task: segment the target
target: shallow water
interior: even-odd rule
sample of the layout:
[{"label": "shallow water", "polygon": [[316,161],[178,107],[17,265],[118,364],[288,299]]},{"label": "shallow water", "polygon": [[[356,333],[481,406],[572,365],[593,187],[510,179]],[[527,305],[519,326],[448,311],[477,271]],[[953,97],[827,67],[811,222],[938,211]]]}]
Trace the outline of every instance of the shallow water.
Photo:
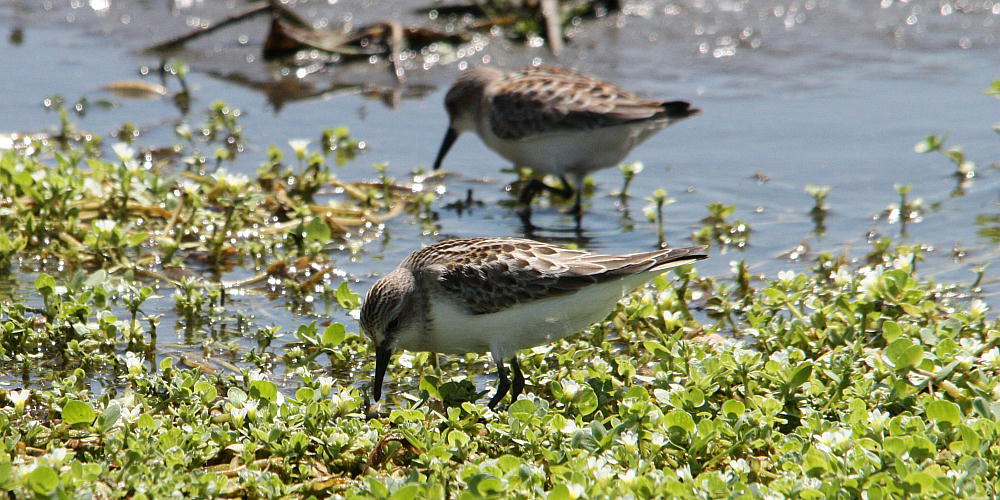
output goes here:
[{"label": "shallow water", "polygon": [[[242,110],[248,151],[229,168],[253,175],[271,143],[286,150],[289,139],[318,138],[322,129],[345,125],[369,146],[368,153],[336,171],[344,181],[375,177],[371,162],[389,162],[389,174],[404,179],[413,168],[430,166],[446,126],[442,94],[462,65],[488,62],[511,68],[534,62],[560,64],[606,78],[645,96],[689,100],[704,113],[661,132],[629,155],[646,166],[633,183],[626,208],[612,192],[622,187],[621,173],[613,167],[596,174],[581,238],[570,231],[573,221],[556,207],[535,208],[536,236],[606,252],[654,249],[657,231],[642,212],[653,190],[663,187],[676,202],[665,208],[667,241],[674,246],[688,245],[712,201],[736,205],[736,216],[752,225],[748,249],[712,250],[713,258],[698,265],[700,274],[727,277],[731,261],[745,259],[756,273],[805,268],[821,250],[863,256],[871,235],[900,235],[905,229],[878,214],[897,200],[894,184],[912,184],[911,198],[922,198],[927,208],[919,222],[907,224],[902,241],[927,245],[928,257],[920,271],[941,281],[972,282],[975,267],[998,260],[1000,243],[979,235],[976,216],[1000,216],[1000,137],[990,128],[1000,120],[1000,100],[981,93],[998,77],[1000,3],[986,0],[962,2],[766,1],[627,2],[623,13],[583,24],[560,56],[496,38],[463,59],[423,70],[412,60],[404,95],[394,107],[365,93],[394,85],[385,63],[308,67],[301,79],[294,70],[261,61],[258,49],[268,23],[257,18],[190,43],[178,55],[191,65],[192,123],[203,119],[197,113],[218,98]],[[174,143],[172,125],[181,115],[169,100],[129,100],[99,90],[107,82],[145,78],[155,83],[159,57],[140,54],[142,46],[186,32],[194,24],[221,17],[240,2],[81,0],[24,1],[0,6],[0,29],[9,34],[0,51],[0,65],[8,69],[0,80],[0,133],[42,131],[58,121],[39,104],[49,94],[111,100],[117,106],[74,119],[81,128],[106,136],[127,120],[143,127],[139,145],[160,146]],[[415,248],[448,237],[524,234],[505,188],[514,175],[500,171],[508,165],[473,136],[462,137],[445,161],[448,191],[435,205],[437,229],[429,232],[409,216],[393,219],[386,229],[389,239],[369,245],[359,261],[333,251],[333,261],[359,282],[352,287],[359,293]],[[341,2],[300,2],[292,6],[301,14],[330,26],[395,18],[406,24],[427,22],[412,11],[422,3]],[[328,317],[319,305],[312,313],[291,313],[281,301],[250,293],[236,298],[235,307],[252,312],[257,323],[292,330],[305,320]],[[947,135],[947,146],[960,145],[979,168],[959,196],[953,166],[941,155],[918,155],[912,146],[928,134]],[[816,236],[806,184],[831,185],[825,235]],[[162,343],[197,344],[197,340],[170,338],[173,302],[159,300],[147,313],[162,313]],[[32,294],[30,266],[24,266],[17,283],[0,283],[0,293],[22,300]],[[1000,306],[1000,285],[995,267],[987,271],[982,298]],[[462,213],[443,207],[465,198],[469,189],[482,204]],[[782,256],[802,241],[811,250],[795,262]],[[355,322],[334,308],[333,318],[356,332]],[[229,278],[246,277],[250,270],[236,270]]]}]

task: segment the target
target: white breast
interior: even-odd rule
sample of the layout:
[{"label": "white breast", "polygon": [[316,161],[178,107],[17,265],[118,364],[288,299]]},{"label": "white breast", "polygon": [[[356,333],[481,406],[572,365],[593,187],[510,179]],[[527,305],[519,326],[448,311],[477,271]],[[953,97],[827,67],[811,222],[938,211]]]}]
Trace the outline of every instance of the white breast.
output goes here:
[{"label": "white breast", "polygon": [[432,323],[429,330],[400,336],[399,348],[456,354],[464,353],[497,352],[506,360],[519,350],[549,343],[578,332],[607,316],[621,297],[650,278],[650,272],[586,287],[574,293],[520,304],[496,313],[476,315],[469,314],[452,302],[441,297],[432,301],[429,319]]},{"label": "white breast", "polygon": [[543,173],[558,175],[571,172],[587,173],[620,163],[633,148],[670,123],[666,120],[658,121],[637,122],[632,124],[586,130],[542,134],[515,140],[505,140],[494,135],[488,125],[482,123],[477,132],[488,147],[516,165],[530,167]]}]

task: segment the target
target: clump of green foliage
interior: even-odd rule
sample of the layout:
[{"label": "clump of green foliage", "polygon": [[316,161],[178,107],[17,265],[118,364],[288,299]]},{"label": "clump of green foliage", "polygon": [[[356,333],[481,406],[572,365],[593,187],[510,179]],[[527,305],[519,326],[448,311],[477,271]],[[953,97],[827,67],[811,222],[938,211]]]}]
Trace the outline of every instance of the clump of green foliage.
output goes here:
[{"label": "clump of green foliage", "polygon": [[[822,497],[841,495],[990,497],[998,494],[1000,451],[1000,327],[981,300],[968,300],[963,289],[921,279],[913,270],[913,248],[890,248],[885,263],[853,269],[845,260],[824,254],[808,273],[784,273],[738,295],[728,281],[699,276],[693,269],[679,269],[673,281],[664,276],[622,302],[611,316],[583,335],[528,351],[522,360],[529,382],[525,397],[496,413],[473,401],[480,395],[464,377],[486,369],[474,355],[442,366],[447,383],[427,371],[426,355],[402,354],[395,362],[396,389],[388,416],[369,418],[365,390],[307,368],[325,354],[336,369],[372,368],[366,341],[343,325],[302,325],[286,360],[295,367],[283,390],[264,372],[253,369],[230,373],[178,368],[170,357],[155,363],[133,349],[117,350],[111,340],[130,333],[129,322],[108,317],[98,305],[116,301],[94,275],[59,284],[40,278],[37,288],[46,305],[7,315],[2,332],[3,357],[23,356],[42,347],[48,359],[76,360],[81,349],[98,350],[116,367],[114,381],[95,394],[82,366],[49,388],[2,391],[0,418],[0,487],[23,495],[236,496],[266,497],[335,495],[352,498],[527,497],[715,496],[735,494]],[[63,341],[54,335],[37,345],[32,332],[62,324]],[[702,305],[710,305],[709,321],[690,314]],[[357,296],[345,295],[346,307],[358,307]]]},{"label": "clump of green foliage", "polygon": [[[348,324],[311,321],[295,327],[291,342],[275,347],[280,328],[258,325],[226,307],[227,293],[260,283],[290,291],[290,299],[320,290],[337,307],[356,313],[361,299],[327,264],[328,243],[338,238],[345,252],[356,252],[344,235],[374,227],[409,206],[423,219],[432,200],[396,183],[381,164],[374,182],[342,183],[327,168],[327,154],[364,149],[343,130],[324,134],[319,154],[296,140],[292,165],[273,147],[254,179],[222,170],[242,148],[237,111],[215,104],[201,133],[179,125],[180,143],[164,158],[120,144],[108,159],[98,137],[78,131],[63,112],[59,140],[35,139],[0,156],[0,274],[34,275],[33,292],[0,303],[0,373],[8,384],[19,376],[23,387],[0,389],[0,488],[16,497],[266,497],[411,498],[826,497],[997,497],[1000,474],[1000,323],[977,294],[983,271],[972,287],[934,282],[916,273],[922,249],[879,237],[863,260],[822,253],[805,272],[784,271],[771,278],[751,275],[746,262],[733,263],[733,278],[703,277],[691,266],[673,270],[623,300],[611,315],[582,334],[528,351],[520,356],[528,382],[523,398],[496,412],[486,409],[474,381],[489,369],[481,356],[447,359],[440,366],[427,352],[397,355],[385,414],[371,410],[367,386],[353,381],[374,369],[369,343]],[[731,218],[734,207],[713,203],[694,240],[740,248],[748,243],[749,225]],[[171,300],[184,336],[204,336],[204,355],[166,353],[158,344],[159,314],[150,306]],[[205,329],[225,321],[256,345],[225,360],[226,335]],[[896,217],[912,221],[923,207],[900,185]],[[218,279],[227,269],[250,266],[259,274],[235,283]],[[650,213],[660,222],[668,197],[654,192]],[[814,188],[815,213],[826,212],[826,190]],[[187,274],[166,276],[175,265]]]},{"label": "clump of green foliage", "polygon": [[709,215],[702,219],[703,226],[692,234],[692,239],[701,244],[717,244],[722,248],[732,248],[742,249],[749,245],[750,233],[751,229],[750,225],[741,219],[730,220],[730,216],[735,212],[735,206],[717,202],[708,204]]}]

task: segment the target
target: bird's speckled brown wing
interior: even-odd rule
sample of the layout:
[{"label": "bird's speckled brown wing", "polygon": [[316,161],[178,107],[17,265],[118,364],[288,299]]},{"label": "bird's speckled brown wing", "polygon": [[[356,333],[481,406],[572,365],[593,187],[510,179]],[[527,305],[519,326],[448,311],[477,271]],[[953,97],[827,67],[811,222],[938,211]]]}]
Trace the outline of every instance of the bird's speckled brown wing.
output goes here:
[{"label": "bird's speckled brown wing", "polygon": [[494,134],[503,139],[514,140],[530,136],[569,130],[583,130],[618,125],[636,121],[664,118],[683,118],[699,112],[682,101],[665,102],[645,100],[610,83],[585,75],[560,68],[541,66],[515,71],[489,85],[487,95],[491,102],[490,124]]},{"label": "bird's speckled brown wing", "polygon": [[520,303],[574,292],[586,286],[615,278],[651,270],[679,260],[693,261],[705,258],[703,246],[621,255],[603,255],[568,249],[531,240],[507,238],[482,238],[478,239],[450,240],[427,247],[411,255],[403,264],[423,279],[432,280],[443,291],[465,307],[471,314],[486,314],[500,311]]}]

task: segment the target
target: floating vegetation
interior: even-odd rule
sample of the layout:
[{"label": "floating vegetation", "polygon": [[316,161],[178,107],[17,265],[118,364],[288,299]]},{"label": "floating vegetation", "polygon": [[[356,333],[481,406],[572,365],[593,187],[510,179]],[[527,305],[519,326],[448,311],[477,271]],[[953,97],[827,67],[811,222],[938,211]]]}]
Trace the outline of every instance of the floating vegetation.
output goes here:
[{"label": "floating vegetation", "polygon": [[626,201],[629,196],[629,188],[636,175],[642,172],[644,168],[643,163],[638,161],[626,164],[620,164],[618,167],[623,176],[623,185],[620,191],[611,194],[619,196],[623,203]]},{"label": "floating vegetation", "polygon": [[910,199],[909,195],[912,190],[912,185],[897,184],[893,186],[899,196],[899,203],[889,204],[882,213],[876,216],[876,220],[880,217],[884,217],[889,224],[900,223],[900,233],[906,235],[907,224],[921,222],[926,209],[922,198]]},{"label": "floating vegetation", "polygon": [[[364,150],[365,142],[354,139],[345,127],[322,132],[319,150],[311,151],[306,140],[292,143],[293,161],[288,163],[279,149],[271,147],[255,178],[228,171],[225,165],[244,150],[239,110],[216,101],[207,112],[205,124],[194,128],[185,122],[175,128],[181,143],[170,146],[168,155],[139,152],[125,142],[114,144],[106,156],[99,136],[77,131],[68,141],[47,137],[31,139],[25,146],[0,153],[0,276],[10,272],[37,273],[36,288],[43,307],[5,303],[0,320],[11,320],[6,352],[26,348],[42,357],[0,356],[0,364],[8,373],[59,378],[80,368],[79,377],[113,376],[118,373],[113,356],[124,342],[154,356],[158,315],[146,315],[142,305],[163,287],[172,288],[178,327],[188,338],[233,320],[224,314],[227,295],[256,289],[273,296],[283,295],[293,309],[306,309],[318,299],[340,307],[356,307],[343,283],[347,275],[329,260],[328,248],[358,249],[367,233],[377,232],[384,222],[400,214],[418,197],[415,191],[383,175],[379,183],[338,180],[330,164],[342,165]],[[122,324],[109,308],[114,304],[127,312],[130,320]],[[222,279],[236,269],[250,271],[251,276],[235,280]],[[20,322],[31,326],[36,337],[30,340],[18,332]],[[235,321],[238,329],[251,327],[237,315]],[[62,130],[76,130],[72,123],[61,121]],[[213,342],[213,348],[224,349],[224,343]],[[419,194],[421,201],[434,191]],[[202,151],[215,148],[210,157]]]},{"label": "floating vegetation", "polygon": [[665,190],[661,188],[654,191],[652,197],[647,199],[650,203],[645,210],[646,216],[650,222],[655,222],[656,226],[658,246],[662,247],[666,247],[666,242],[664,226],[663,209],[666,206],[676,202],[675,198],[668,198]]},{"label": "floating vegetation", "polygon": [[569,38],[584,20],[600,18],[620,10],[620,2],[613,0],[573,0],[567,1],[543,0],[514,1],[510,0],[490,0],[471,2],[459,2],[443,5],[435,5],[421,10],[432,19],[470,31],[492,31],[499,28],[503,34],[509,38],[524,42],[535,48],[547,43],[553,53],[558,54],[562,49],[565,38]]},{"label": "floating vegetation", "polygon": [[[203,124],[181,123],[174,128],[179,143],[147,149],[131,144],[138,129],[125,123],[113,145],[74,126],[64,100],[51,99],[61,123],[53,135],[10,135],[12,147],[0,153],[0,278],[21,280],[27,285],[0,296],[0,489],[15,497],[478,498],[955,497],[1000,497],[1000,322],[981,296],[986,266],[977,267],[972,285],[934,281],[916,271],[927,249],[872,237],[867,256],[857,261],[797,244],[786,256],[794,261],[809,253],[812,265],[767,276],[742,259],[731,263],[731,276],[702,276],[693,265],[675,269],[622,300],[611,314],[583,334],[523,352],[521,362],[533,375],[522,398],[496,413],[482,405],[475,381],[488,370],[478,355],[443,360],[425,353],[401,353],[384,415],[369,411],[368,387],[355,381],[373,369],[370,344],[353,326],[316,315],[286,332],[252,318],[232,296],[256,289],[304,311],[321,298],[342,312],[356,312],[361,301],[334,257],[363,258],[367,240],[379,237],[384,221],[408,212],[423,226],[430,223],[434,176],[414,171],[411,183],[400,184],[383,164],[375,164],[371,181],[342,181],[336,168],[367,148],[342,127],[269,150],[254,176],[235,173],[230,164],[245,151],[239,110],[218,102],[202,115]],[[723,249],[748,245],[749,226],[733,217],[735,207],[715,202],[693,238]],[[898,185],[897,218],[903,223],[925,209]],[[648,201],[663,243],[663,207],[671,201],[661,189]],[[810,188],[816,211],[826,213],[826,188]],[[168,319],[184,345],[163,342]],[[983,213],[980,227],[990,231],[998,220]]]},{"label": "floating vegetation", "polygon": [[945,139],[934,135],[929,135],[923,140],[917,143],[913,149],[918,153],[927,153],[936,152],[941,154],[951,162],[955,166],[954,176],[957,182],[956,187],[952,194],[953,197],[964,195],[966,190],[971,184],[976,175],[976,167],[975,163],[967,159],[961,148],[953,147],[945,149],[944,144]]},{"label": "floating vegetation", "polygon": [[428,27],[403,26],[393,21],[384,21],[354,28],[349,31],[314,28],[311,23],[280,2],[268,0],[254,3],[242,10],[214,23],[199,27],[189,33],[146,47],[146,52],[164,52],[178,49],[190,41],[220,29],[262,14],[270,14],[271,21],[267,35],[261,46],[262,55],[266,58],[283,58],[304,50],[316,51],[329,56],[325,62],[334,63],[363,61],[368,63],[375,57],[380,57],[390,62],[392,73],[399,82],[406,80],[402,61],[412,55],[421,54],[424,49],[438,43],[457,45],[469,42],[471,37],[463,32],[447,32]]},{"label": "floating vegetation", "polygon": [[702,219],[703,227],[692,233],[692,239],[701,244],[707,244],[715,243],[720,245],[724,248],[732,246],[743,250],[749,243],[750,225],[740,219],[729,221],[728,218],[735,212],[735,205],[726,205],[720,202],[708,204],[709,215]]},{"label": "floating vegetation", "polygon": [[[112,494],[128,490],[134,497],[193,496],[295,497],[340,495],[358,498],[471,496],[644,497],[714,497],[733,493],[825,497],[851,492],[873,495],[989,497],[998,494],[998,421],[1000,417],[1000,327],[985,305],[962,288],[923,280],[915,273],[913,248],[887,248],[885,263],[853,269],[845,260],[824,254],[808,272],[783,272],[774,280],[754,276],[740,263],[734,280],[703,277],[691,269],[678,272],[673,283],[664,276],[621,303],[611,316],[585,334],[526,352],[523,363],[535,374],[524,397],[497,414],[474,402],[479,394],[465,376],[486,370],[481,364],[455,360],[441,371],[461,376],[456,380],[427,373],[426,354],[403,354],[398,360],[402,383],[420,387],[424,395],[416,401],[395,401],[386,416],[367,417],[365,393],[347,380],[316,374],[313,368],[324,354],[333,370],[371,369],[368,343],[348,326],[303,324],[279,359],[295,368],[281,386],[268,373],[187,357],[148,358],[136,329],[107,311],[128,296],[137,311],[148,292],[116,293],[115,277],[38,278],[42,306],[6,305],[0,329],[0,359],[7,363],[32,357],[77,367],[45,388],[0,389],[0,487],[19,495]],[[264,365],[279,358],[267,348],[277,331],[248,332],[260,345],[246,356]],[[90,362],[115,367],[109,385],[98,393],[85,381]],[[703,306],[714,321],[701,321],[688,312]],[[349,295],[347,307],[357,307],[357,296]]]},{"label": "floating vegetation", "polygon": [[830,190],[830,186],[819,186],[810,184],[805,187],[805,191],[814,198],[814,207],[809,211],[814,224],[814,234],[822,236],[826,231],[825,219],[829,209],[826,201]]}]

